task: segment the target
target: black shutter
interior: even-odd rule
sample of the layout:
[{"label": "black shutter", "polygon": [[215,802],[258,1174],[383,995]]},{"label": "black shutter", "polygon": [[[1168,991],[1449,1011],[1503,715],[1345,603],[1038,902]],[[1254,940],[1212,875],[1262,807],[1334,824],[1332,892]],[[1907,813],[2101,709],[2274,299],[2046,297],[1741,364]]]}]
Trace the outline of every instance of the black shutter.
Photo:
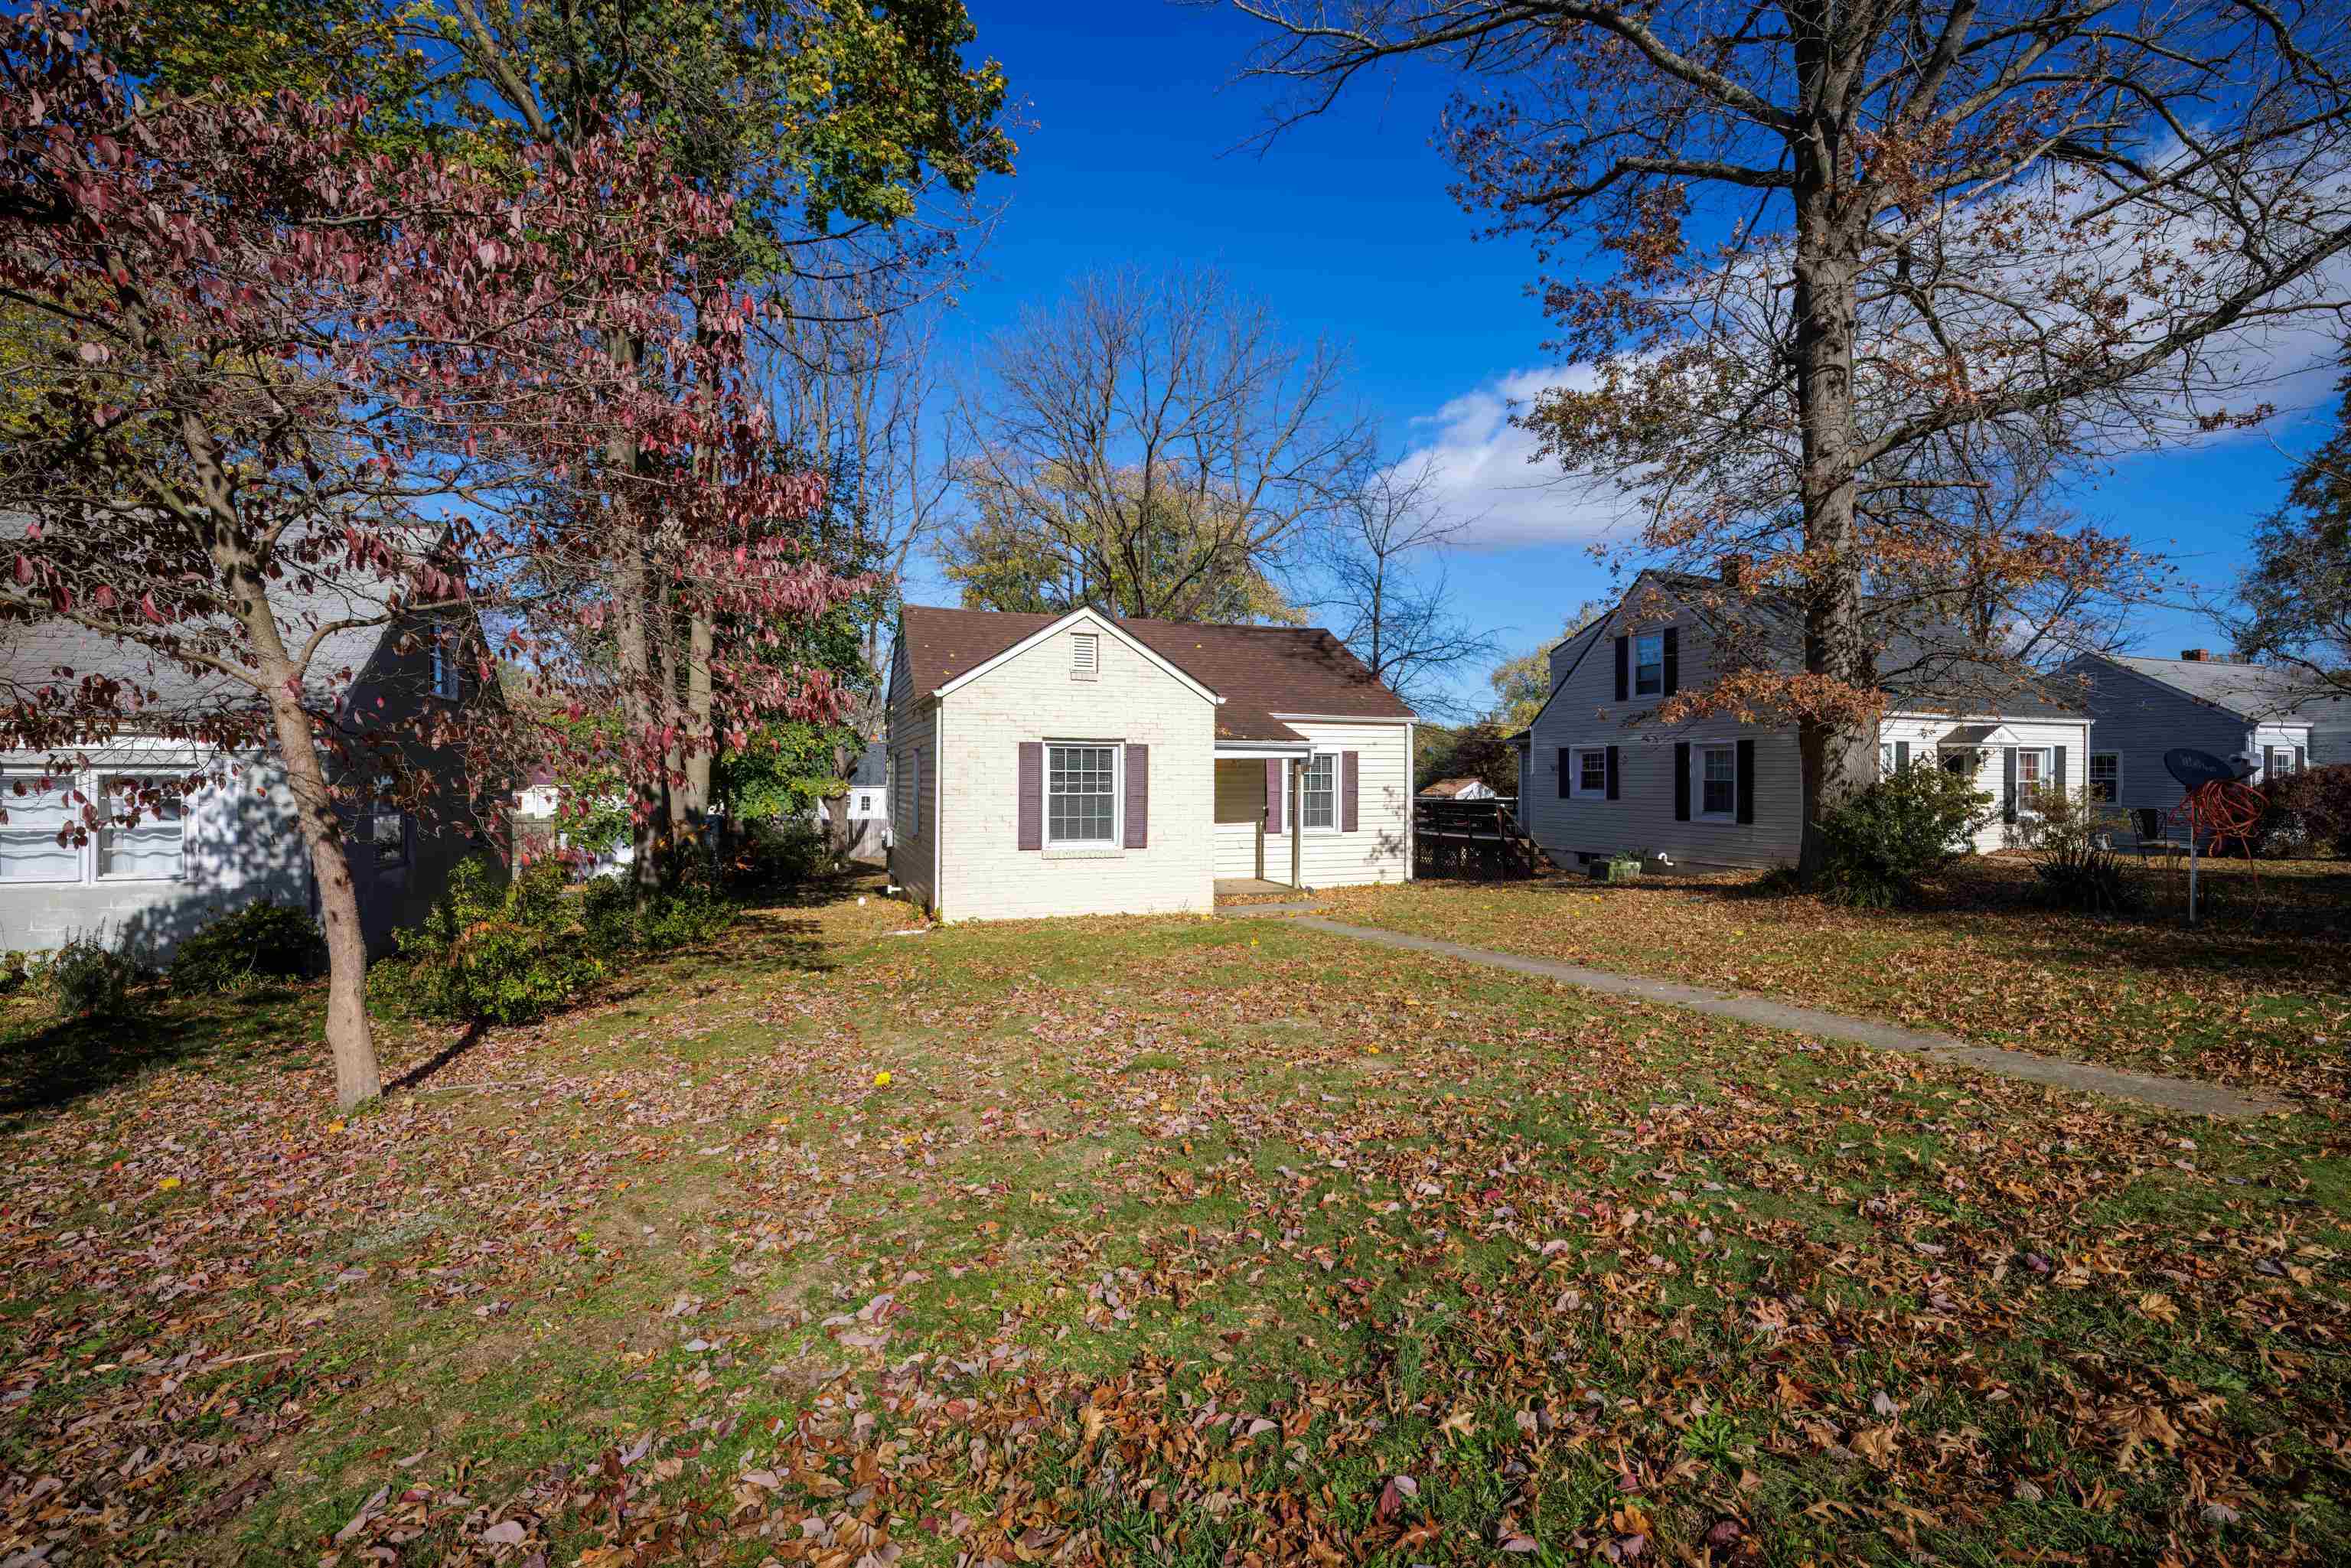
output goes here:
[{"label": "black shutter", "polygon": [[2297,774],[2306,769],[2306,747],[2299,746],[2294,748],[2294,768]]},{"label": "black shutter", "polygon": [[1909,765],[1910,744],[1906,741],[1896,741],[1894,747],[1895,767],[1896,772],[1906,771]]},{"label": "black shutter", "polygon": [[1562,747],[1558,748],[1558,798],[1568,799],[1571,794],[1571,772],[1573,758],[1570,747]]},{"label": "black shutter", "polygon": [[1612,745],[1605,749],[1605,796],[1608,800],[1619,800],[1619,748]]},{"label": "black shutter", "polygon": [[2068,748],[2060,745],[2053,749],[2052,780],[2057,791],[2062,794],[2066,790],[2068,783]]},{"label": "black shutter", "polygon": [[1673,695],[1678,689],[1678,665],[1677,628],[1668,627],[1663,631],[1663,680],[1662,692],[1664,695]]},{"label": "black shutter", "polygon": [[1630,685],[1630,639],[1626,636],[1618,636],[1614,641],[1615,670],[1615,701],[1622,703],[1628,700]]},{"label": "black shutter", "polygon": [[1736,820],[1740,824],[1751,825],[1754,821],[1754,770],[1755,743],[1752,738],[1740,738],[1737,743]]},{"label": "black shutter", "polygon": [[2018,821],[2017,793],[2017,779],[2018,774],[2015,747],[2002,747],[2004,768],[2002,818],[2003,822],[2012,824]]},{"label": "black shutter", "polygon": [[1677,743],[1674,749],[1675,788],[1675,820],[1678,821],[1691,821],[1691,748],[1688,743]]}]

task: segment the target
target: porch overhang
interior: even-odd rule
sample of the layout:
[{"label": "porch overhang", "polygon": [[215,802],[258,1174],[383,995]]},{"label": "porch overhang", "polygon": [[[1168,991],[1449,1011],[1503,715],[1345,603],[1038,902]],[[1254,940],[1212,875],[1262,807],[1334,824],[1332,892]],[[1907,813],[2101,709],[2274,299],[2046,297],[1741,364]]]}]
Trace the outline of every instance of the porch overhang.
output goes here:
[{"label": "porch overhang", "polygon": [[1280,759],[1306,758],[1311,753],[1311,743],[1301,739],[1295,741],[1254,740],[1217,741],[1213,753],[1217,760]]},{"label": "porch overhang", "polygon": [[1935,744],[1941,749],[1980,749],[2022,745],[2019,737],[2004,724],[1959,725],[1937,738]]}]

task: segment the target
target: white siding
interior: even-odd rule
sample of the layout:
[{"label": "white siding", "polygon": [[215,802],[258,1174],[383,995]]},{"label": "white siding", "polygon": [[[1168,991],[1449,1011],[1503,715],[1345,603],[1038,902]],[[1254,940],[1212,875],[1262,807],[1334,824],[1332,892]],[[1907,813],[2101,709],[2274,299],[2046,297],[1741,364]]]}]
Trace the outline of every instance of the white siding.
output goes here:
[{"label": "white siding", "polygon": [[[182,875],[176,880],[113,880],[97,876],[93,845],[79,849],[80,876],[72,882],[0,883],[0,950],[47,951],[81,935],[120,946],[143,961],[161,965],[181,941],[225,913],[267,897],[306,910],[311,904],[309,864],[282,770],[272,758],[212,764],[224,777],[185,798]],[[98,771],[165,770],[183,777],[201,766],[184,747],[147,747],[127,743],[92,757]],[[0,756],[0,772],[38,776],[43,756]]]},{"label": "white siding", "polygon": [[[1307,739],[1317,751],[1358,752],[1358,813],[1356,832],[1315,829],[1303,831],[1299,851],[1302,883],[1310,889],[1406,880],[1410,870],[1409,832],[1412,807],[1412,773],[1407,725],[1286,720],[1290,727]],[[1284,806],[1282,831],[1266,836],[1267,876],[1279,883],[1290,881],[1290,811]]]},{"label": "white siding", "polygon": [[[2014,737],[2017,748],[2035,748],[2052,754],[2053,783],[2061,781],[2067,790],[2077,793],[2086,787],[2090,726],[2071,720],[2002,720],[2002,728]],[[2004,821],[2001,809],[2006,789],[2007,767],[2002,746],[1983,748],[1975,775],[1976,788],[1992,800],[1992,819],[1975,834],[1974,848],[1983,853],[2021,843],[2020,828],[2030,828],[2029,820],[2015,825]],[[1939,766],[1942,758],[1935,742],[1959,724],[1992,722],[1989,719],[1958,720],[1940,716],[1928,718],[1890,717],[1880,726],[1881,744],[1907,743],[1914,766],[1924,758]]]},{"label": "white siding", "polygon": [[[1204,910],[1213,907],[1213,789],[1214,703],[1106,629],[1100,629],[1098,673],[1091,679],[1072,679],[1071,631],[1066,629],[945,696],[940,790],[919,831],[939,834],[942,855],[937,912],[949,920]],[[1138,850],[1023,851],[1018,847],[1019,747],[1023,741],[1084,740],[1149,746],[1148,846]]]}]

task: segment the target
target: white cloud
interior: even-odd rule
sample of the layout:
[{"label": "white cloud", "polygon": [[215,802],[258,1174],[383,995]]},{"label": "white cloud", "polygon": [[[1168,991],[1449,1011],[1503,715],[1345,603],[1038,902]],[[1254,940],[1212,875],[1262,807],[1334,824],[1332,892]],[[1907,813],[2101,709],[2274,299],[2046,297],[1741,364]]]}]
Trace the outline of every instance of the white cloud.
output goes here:
[{"label": "white cloud", "polygon": [[1414,442],[1395,467],[1402,475],[1429,467],[1436,498],[1450,515],[1469,521],[1459,541],[1473,546],[1587,543],[1633,517],[1632,501],[1612,483],[1562,476],[1555,462],[1535,460],[1534,436],[1510,422],[1512,412],[1523,410],[1541,392],[1556,385],[1593,385],[1588,366],[1552,366],[1506,372],[1451,399],[1433,413],[1413,420]]}]

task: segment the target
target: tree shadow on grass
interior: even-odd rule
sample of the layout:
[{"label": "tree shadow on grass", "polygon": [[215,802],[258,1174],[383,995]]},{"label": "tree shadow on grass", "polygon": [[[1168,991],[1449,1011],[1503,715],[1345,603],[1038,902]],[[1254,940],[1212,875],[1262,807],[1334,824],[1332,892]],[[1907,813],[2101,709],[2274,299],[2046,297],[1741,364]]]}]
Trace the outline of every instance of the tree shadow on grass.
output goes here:
[{"label": "tree shadow on grass", "polygon": [[59,1019],[41,1013],[41,1001],[19,998],[0,1019],[0,1132],[16,1132],[31,1113],[52,1111],[164,1067],[215,1057],[242,1068],[317,1064],[322,1058],[299,1014],[300,991],[272,986],[242,995],[173,999],[156,988],[133,992],[135,1009],[118,1017]]}]

